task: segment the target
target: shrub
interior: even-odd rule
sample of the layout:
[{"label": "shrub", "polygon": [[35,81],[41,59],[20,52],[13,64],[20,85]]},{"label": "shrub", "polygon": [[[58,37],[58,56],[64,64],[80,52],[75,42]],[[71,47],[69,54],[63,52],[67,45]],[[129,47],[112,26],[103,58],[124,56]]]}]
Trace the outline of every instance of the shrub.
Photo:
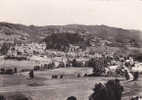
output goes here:
[{"label": "shrub", "polygon": [[6,98],[2,95],[0,95],[0,100],[6,100]]},{"label": "shrub", "polygon": [[65,67],[65,64],[63,62],[60,62],[59,66],[58,64],[58,68]]},{"label": "shrub", "polygon": [[82,62],[80,62],[75,59],[73,59],[72,62],[72,66],[75,67],[83,67],[84,66]]},{"label": "shrub", "polygon": [[68,100],[77,100],[75,96],[71,96],[66,99]]},{"label": "shrub", "polygon": [[108,61],[109,62],[106,58],[93,58],[89,60],[87,64],[89,64],[86,66],[94,68],[93,69],[93,73],[95,76],[102,75],[105,71],[105,67],[109,66],[108,65]]},{"label": "shrub", "polygon": [[49,63],[48,66],[49,69],[53,69],[55,67],[55,63]]},{"label": "shrub", "polygon": [[6,69],[5,72],[5,74],[13,74],[14,73],[13,69]]},{"label": "shrub", "polygon": [[120,83],[118,79],[114,79],[116,80],[109,80],[104,86],[102,83],[96,84],[94,90],[93,88],[94,93],[89,97],[89,100],[121,100],[122,92],[123,92],[123,88]]},{"label": "shrub", "polygon": [[40,66],[34,66],[34,70],[37,71],[41,70],[40,69]]},{"label": "shrub", "polygon": [[10,49],[11,45],[11,43],[3,43],[2,48],[1,46],[0,52],[2,55],[6,55],[7,54],[9,49]]},{"label": "shrub", "polygon": [[32,100],[32,98],[31,97],[27,97],[26,95],[20,93],[16,93],[7,97],[9,98],[7,99],[14,100]]}]

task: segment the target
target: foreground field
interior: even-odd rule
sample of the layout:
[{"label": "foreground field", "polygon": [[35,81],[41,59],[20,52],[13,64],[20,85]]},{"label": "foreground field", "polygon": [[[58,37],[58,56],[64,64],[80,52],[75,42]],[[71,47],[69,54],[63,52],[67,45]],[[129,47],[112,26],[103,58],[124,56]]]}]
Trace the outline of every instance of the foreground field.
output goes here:
[{"label": "foreground field", "polygon": [[[66,100],[67,97],[72,96],[72,95],[77,97],[78,100],[88,100],[88,96],[91,95],[93,87],[94,87],[95,83],[102,82],[106,82],[107,80],[117,78],[115,77],[81,77],[79,78],[71,76],[71,75],[75,75],[74,72],[76,70],[80,70],[71,68],[70,70],[67,71],[63,69],[58,69],[48,72],[37,72],[35,73],[36,75],[35,79],[30,80],[26,77],[26,73],[22,74],[14,75],[0,75],[0,94],[4,94],[6,96],[19,92],[24,94],[33,98],[33,100]],[[142,87],[141,82],[142,84],[142,78],[135,82],[129,82],[124,79],[124,78],[116,77],[120,79],[125,91],[123,93],[123,100],[129,100],[130,97],[134,95],[141,95]],[[62,79],[48,79],[49,75],[54,73],[58,74],[63,71],[66,77]],[[71,73],[67,75],[68,71]]]}]

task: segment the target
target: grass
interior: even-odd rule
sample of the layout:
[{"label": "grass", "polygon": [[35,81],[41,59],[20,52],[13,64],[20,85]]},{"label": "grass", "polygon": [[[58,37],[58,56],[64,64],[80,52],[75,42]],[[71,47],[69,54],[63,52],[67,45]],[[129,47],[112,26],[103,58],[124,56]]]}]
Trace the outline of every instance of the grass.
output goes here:
[{"label": "grass", "polygon": [[[40,78],[42,74],[38,73],[36,78],[31,80],[27,79],[24,79],[20,82],[22,83],[17,83],[17,85],[13,85],[12,83],[7,84],[7,86],[3,87],[0,88],[0,93],[2,93],[6,95],[13,93],[17,93],[18,92],[22,93],[26,95],[30,95],[33,99],[34,100],[66,100],[67,97],[72,96],[76,96],[78,100],[88,100],[88,96],[91,95],[93,87],[94,87],[95,83],[101,82],[105,82],[110,79],[114,79],[114,77],[86,77],[78,78],[60,79],[49,79],[51,80],[44,78],[46,79],[42,78],[44,77]],[[128,100],[129,97],[133,95],[138,95],[142,89],[141,81],[142,83],[142,78],[135,82],[128,82],[123,79],[125,78],[118,78],[120,79],[125,91],[124,90],[123,100]],[[12,78],[15,82],[22,79],[17,77],[14,79],[12,76],[8,75],[10,76],[3,76],[4,79],[5,77],[5,83],[7,79],[8,82]],[[33,86],[30,86],[31,85]]]},{"label": "grass", "polygon": [[[33,79],[29,79],[28,77],[28,73],[26,72],[18,74],[12,75],[0,75],[0,94],[5,94],[3,95],[9,96],[10,94],[19,93],[26,94],[24,95],[30,96],[34,99],[32,100],[66,100],[67,97],[72,96],[76,96],[77,98],[77,100],[88,100],[89,95],[91,95],[94,85],[99,82],[105,82],[109,80],[109,79],[113,79],[116,77],[82,77],[78,78],[75,76],[79,73],[82,74],[87,73],[91,73],[92,71],[92,69],[88,68],[60,68],[58,69],[51,70],[45,71],[39,71],[35,72],[35,78]],[[121,78],[121,82],[124,87],[123,97],[122,100],[129,100],[129,96],[130,97],[133,95],[142,95],[141,90],[142,92],[142,86],[141,84],[142,80],[141,76],[140,79],[138,81],[134,82],[128,82],[122,78],[119,77],[120,80]],[[16,61],[8,60],[3,62],[2,59],[0,63],[1,67],[4,63],[7,67],[12,67],[17,66],[18,69],[28,68],[32,68],[34,63],[36,62],[26,61]],[[59,75],[62,74],[64,75],[63,79],[51,79],[51,76],[54,75]]]},{"label": "grass", "polygon": [[95,83],[101,81],[101,82],[105,82],[107,80],[104,78],[97,77],[95,78],[87,78],[65,79],[59,79],[49,80],[45,80],[43,81],[44,85],[42,86],[32,86],[21,84],[13,86],[8,86],[4,88],[4,87],[0,89],[0,91],[3,90],[7,91],[5,93],[5,94],[9,93],[18,92],[22,92],[23,94],[27,94],[27,93],[32,96],[33,100],[65,100],[68,96],[72,96],[72,95],[77,97],[78,99],[79,100],[87,100],[89,95],[92,93],[92,88],[93,88]]}]

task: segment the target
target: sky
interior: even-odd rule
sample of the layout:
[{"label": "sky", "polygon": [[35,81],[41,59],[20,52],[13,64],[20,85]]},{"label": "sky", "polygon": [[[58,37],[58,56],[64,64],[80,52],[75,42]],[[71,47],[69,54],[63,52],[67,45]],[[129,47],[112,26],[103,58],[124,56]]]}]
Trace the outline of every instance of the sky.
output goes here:
[{"label": "sky", "polygon": [[117,27],[129,29],[137,29],[142,30],[142,0],[0,0],[0,21],[2,22],[6,22],[22,24],[29,25],[37,25],[41,26],[46,25],[56,25],[75,24],[79,24],[96,25],[100,25],[102,24]]}]

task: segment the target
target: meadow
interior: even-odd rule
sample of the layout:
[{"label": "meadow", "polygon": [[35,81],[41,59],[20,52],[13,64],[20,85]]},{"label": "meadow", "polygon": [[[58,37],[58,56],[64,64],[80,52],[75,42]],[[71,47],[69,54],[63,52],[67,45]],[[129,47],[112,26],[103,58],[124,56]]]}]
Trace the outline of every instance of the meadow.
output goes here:
[{"label": "meadow", "polygon": [[[51,70],[43,71],[34,71],[35,77],[34,79],[29,79],[29,72],[22,72],[12,75],[0,75],[0,94],[7,96],[17,93],[22,93],[28,96],[32,97],[33,100],[66,100],[67,97],[72,96],[76,96],[77,98],[77,100],[88,100],[88,98],[91,94],[95,84],[100,82],[104,83],[108,81],[109,79],[113,79],[117,78],[120,79],[121,83],[124,87],[124,90],[122,100],[127,100],[134,95],[142,95],[141,90],[142,92],[142,87],[141,82],[142,84],[142,80],[141,75],[138,81],[130,81],[132,82],[126,81],[124,77],[84,77],[85,74],[91,74],[93,69],[85,67],[83,68],[75,68],[71,67],[69,68],[59,68]],[[16,67],[21,70],[21,69],[25,68],[26,69],[32,69],[35,64],[38,64],[38,62],[28,61],[21,61],[5,60],[7,61],[2,60],[0,61],[0,65],[2,68],[4,64],[7,67]],[[61,80],[60,78],[54,79],[53,80],[52,75],[63,75],[63,77]],[[77,77],[78,74],[80,74],[80,77]]]}]

